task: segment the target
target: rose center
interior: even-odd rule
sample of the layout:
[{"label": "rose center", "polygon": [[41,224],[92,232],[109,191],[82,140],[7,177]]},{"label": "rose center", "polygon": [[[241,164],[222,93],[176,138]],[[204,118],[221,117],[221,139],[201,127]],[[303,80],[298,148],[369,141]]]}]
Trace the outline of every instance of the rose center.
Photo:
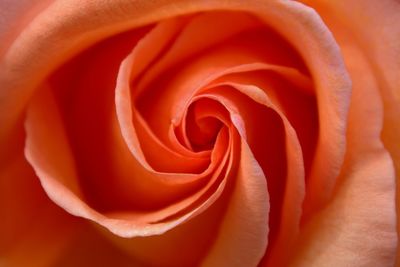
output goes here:
[{"label": "rose center", "polygon": [[201,151],[208,150],[212,149],[215,143],[218,134],[220,130],[224,125],[222,117],[226,111],[218,102],[210,99],[200,99],[191,104],[188,110],[186,118],[186,130],[187,138],[190,144],[191,148],[195,151]]}]

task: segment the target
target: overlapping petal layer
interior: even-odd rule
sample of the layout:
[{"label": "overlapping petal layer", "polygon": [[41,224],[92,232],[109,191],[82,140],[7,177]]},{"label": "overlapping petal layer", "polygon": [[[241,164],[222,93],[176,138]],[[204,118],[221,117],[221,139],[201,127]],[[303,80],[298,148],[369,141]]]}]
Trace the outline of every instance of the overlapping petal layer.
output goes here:
[{"label": "overlapping petal layer", "polygon": [[[53,4],[31,24],[32,29],[21,35],[6,54],[0,81],[7,87],[1,91],[0,100],[16,99],[1,105],[9,112],[0,114],[0,119],[7,126],[1,129],[0,144],[10,151],[11,158],[22,150],[22,123],[25,119],[25,155],[50,199],[71,214],[91,220],[111,231],[114,235],[103,233],[136,260],[158,266],[190,266],[201,263],[205,266],[256,266],[260,261],[263,266],[285,266],[291,254],[301,255],[295,264],[305,264],[303,255],[313,254],[313,242],[306,246],[311,250],[298,252],[298,246],[310,240],[307,231],[300,235],[303,241],[298,241],[300,229],[314,228],[319,235],[325,230],[319,216],[323,207],[335,216],[334,206],[347,204],[340,193],[343,180],[365,175],[367,166],[358,165],[360,161],[344,156],[347,137],[350,141],[346,148],[358,152],[353,128],[345,135],[347,111],[350,99],[350,83],[335,41],[314,11],[296,2],[273,1],[265,3],[254,1],[250,6],[239,1],[228,4],[212,1],[172,4],[168,1],[158,3],[117,1],[111,5],[105,1],[83,3],[84,14],[75,10],[72,2],[59,1]],[[51,29],[41,40],[48,45],[45,53],[38,42],[28,46],[29,41],[38,36],[44,24]],[[63,23],[53,21],[46,14],[63,14]],[[378,160],[367,165],[388,164],[382,155],[382,163]],[[26,119],[20,116],[29,101]],[[391,225],[392,218],[388,216],[381,219]],[[27,46],[29,51],[20,53],[18,48]],[[393,175],[388,172],[385,182],[389,183]],[[350,118],[357,112],[359,106],[354,106]],[[183,256],[178,252],[184,248],[187,254]],[[27,79],[14,79],[25,74]],[[154,250],[163,257],[154,257]],[[2,159],[3,165],[12,159]],[[346,173],[354,168],[359,171]]]}]

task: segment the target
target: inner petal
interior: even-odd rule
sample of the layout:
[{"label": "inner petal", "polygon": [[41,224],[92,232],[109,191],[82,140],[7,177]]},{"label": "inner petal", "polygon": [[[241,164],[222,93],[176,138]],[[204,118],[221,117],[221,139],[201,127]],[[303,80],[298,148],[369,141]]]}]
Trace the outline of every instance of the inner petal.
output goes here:
[{"label": "inner petal", "polygon": [[[216,43],[221,42],[237,32],[250,27],[255,23],[248,15],[234,14],[240,27],[218,23],[219,27],[214,27],[212,31],[205,31],[214,38],[209,38],[198,40],[195,45],[187,46],[187,41],[193,39],[201,28],[214,22],[222,22],[219,14],[209,13],[196,16],[191,19],[172,20],[161,23],[137,45],[127,59],[123,62],[117,84],[116,96],[117,114],[124,138],[132,153],[146,168],[162,172],[199,173],[205,170],[209,162],[209,153],[194,153],[190,150],[184,149],[175,138],[171,138],[169,128],[171,120],[169,113],[164,111],[164,106],[168,104],[167,100],[157,95],[150,97],[154,100],[150,103],[142,103],[143,99],[135,99],[140,89],[135,85],[143,71],[151,67],[153,61],[157,62],[159,57],[164,58],[164,63],[178,58],[172,55],[178,51],[188,55],[202,50]],[[134,102],[138,101],[142,105],[148,105],[148,109],[157,117],[157,123],[151,124],[147,117],[136,111],[136,106],[130,103],[131,96]],[[182,25],[178,22],[190,20],[181,32]],[[155,132],[153,127],[158,128]],[[163,135],[157,134],[162,131]],[[174,36],[179,32],[178,37]],[[164,125],[168,126],[160,129]]]},{"label": "inner petal", "polygon": [[[261,89],[253,85],[245,85],[226,82],[227,84],[213,85],[204,93],[213,95],[221,99],[221,101],[228,101],[235,105],[245,121],[247,136],[246,140],[251,146],[252,150],[261,154],[255,154],[258,161],[266,174],[269,186],[268,187],[271,197],[270,201],[271,207],[271,217],[269,223],[270,228],[269,243],[268,249],[264,259],[269,261],[274,266],[281,266],[285,260],[282,251],[286,253],[291,250],[298,233],[300,224],[301,207],[304,196],[305,186],[305,180],[304,165],[301,147],[295,130],[281,110],[271,101],[266,93]],[[272,120],[264,115],[263,110],[273,110],[280,119],[284,127],[284,132],[280,133],[279,137],[285,136],[284,145],[282,148],[270,146],[264,147],[265,151],[260,151],[267,142],[259,142],[259,137],[256,132],[261,132],[265,137],[274,138],[268,141],[274,143],[280,140],[275,136],[268,136],[275,127],[279,126],[279,121]],[[287,171],[285,176],[278,176],[275,171],[273,157],[281,154],[285,153]],[[266,149],[272,158],[265,157]],[[262,132],[265,126],[268,130],[268,134]]]},{"label": "inner petal", "polygon": [[282,40],[275,34],[264,28],[253,28],[234,36],[220,44],[212,47],[200,53],[195,57],[190,57],[174,64],[163,72],[154,70],[158,75],[152,79],[146,78],[152,75],[153,68],[150,68],[146,73],[143,78],[136,82],[132,89],[138,96],[133,100],[137,111],[145,120],[149,124],[150,128],[159,139],[165,144],[172,147],[171,141],[168,133],[168,129],[177,116],[180,116],[190,100],[197,91],[220,75],[226,70],[239,65],[257,62],[267,62],[276,65],[293,67],[305,73],[306,71],[299,58],[293,50]]},{"label": "inner petal", "polygon": [[[282,74],[274,70],[274,66],[267,66],[244,73],[230,73],[219,78],[211,83],[209,87],[215,87],[219,85],[226,85],[235,87],[235,84],[242,84],[241,88],[248,87],[246,94],[261,103],[265,103],[264,99],[259,97],[259,95],[253,92],[260,90],[266,95],[288,120],[293,127],[300,141],[305,166],[306,176],[309,174],[314,157],[319,130],[318,114],[316,98],[315,94],[309,94],[312,87],[310,79],[306,76],[300,76],[293,80]],[[298,86],[305,86],[304,90],[298,89]]]},{"label": "inner petal", "polygon": [[[78,175],[77,181],[88,204],[102,211],[152,210],[161,208],[183,199],[195,192],[205,185],[224,157],[224,151],[212,155],[211,151],[199,156],[193,153],[199,159],[195,164],[201,163],[197,170],[203,172],[195,173],[197,169],[187,170],[189,173],[175,172],[164,173],[153,170],[138,153],[134,157],[123,139],[115,111],[114,100],[115,81],[121,60],[131,49],[135,42],[135,33],[128,32],[100,43],[66,64],[51,77],[49,84],[54,92],[56,101],[60,109],[61,119],[65,125],[67,138],[76,162],[76,168]],[[189,167],[194,162],[193,157],[186,160]],[[159,149],[151,154],[159,155]]]},{"label": "inner petal", "polygon": [[186,132],[189,148],[195,151],[209,150],[213,148],[216,138],[224,122],[220,120],[219,115],[227,117],[226,111],[219,103],[210,99],[200,99],[190,105],[189,109],[186,116]]},{"label": "inner petal", "polygon": [[[205,187],[182,200],[158,210],[150,211],[131,210],[123,212],[100,212],[84,202],[86,196],[80,193],[80,188],[76,183],[79,178],[72,155],[55,102],[50,90],[44,90],[42,94],[38,94],[30,107],[26,124],[27,136],[25,155],[38,176],[48,196],[57,204],[73,215],[93,220],[118,235],[127,237],[160,234],[190,219],[204,211],[221,196],[228,181],[228,177],[232,175],[234,160],[232,155],[235,138],[227,138],[227,128],[219,134],[215,151],[223,154],[224,160],[218,167]],[[53,128],[49,128],[48,122],[52,123]],[[46,112],[49,108],[53,112]],[[43,103],[47,103],[46,107]]]}]

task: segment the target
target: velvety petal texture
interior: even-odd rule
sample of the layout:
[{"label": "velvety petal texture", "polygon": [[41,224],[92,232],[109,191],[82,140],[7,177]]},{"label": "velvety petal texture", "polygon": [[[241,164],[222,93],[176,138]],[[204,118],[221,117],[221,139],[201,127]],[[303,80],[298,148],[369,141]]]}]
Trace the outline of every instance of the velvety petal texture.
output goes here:
[{"label": "velvety petal texture", "polygon": [[70,0],[29,2],[4,0],[0,5],[0,83],[0,215],[0,265],[11,266],[205,266],[394,266],[397,248],[396,179],[399,169],[399,67],[398,3],[390,0],[376,1],[244,1],[190,1]]},{"label": "velvety petal texture", "polygon": [[[370,86],[376,91],[381,92],[378,96],[383,103],[383,128],[381,134],[381,138],[393,161],[397,181],[400,171],[400,144],[399,140],[400,132],[399,122],[400,114],[399,96],[400,88],[399,72],[400,52],[398,48],[400,44],[400,14],[400,3],[396,1],[355,1],[351,3],[340,1],[334,4],[327,1],[304,1],[309,5],[316,8],[335,36],[344,54],[344,58],[353,80]],[[369,73],[369,80],[365,77],[365,73]],[[400,264],[399,257],[397,255],[397,265]],[[397,191],[400,189],[397,182]],[[397,204],[397,215],[399,211]],[[400,229],[398,224],[397,229]]]}]

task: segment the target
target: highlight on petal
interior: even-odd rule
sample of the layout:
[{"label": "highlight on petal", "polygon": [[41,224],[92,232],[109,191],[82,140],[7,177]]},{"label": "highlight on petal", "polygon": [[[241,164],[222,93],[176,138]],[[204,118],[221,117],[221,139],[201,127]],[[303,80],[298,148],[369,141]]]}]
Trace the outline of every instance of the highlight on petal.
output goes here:
[{"label": "highlight on petal", "polygon": [[14,1],[10,0],[5,0],[0,2],[0,38],[2,42],[0,46],[0,56],[2,56],[15,39],[29,24],[32,20],[53,2],[52,0],[38,1],[33,2],[28,0]]}]

